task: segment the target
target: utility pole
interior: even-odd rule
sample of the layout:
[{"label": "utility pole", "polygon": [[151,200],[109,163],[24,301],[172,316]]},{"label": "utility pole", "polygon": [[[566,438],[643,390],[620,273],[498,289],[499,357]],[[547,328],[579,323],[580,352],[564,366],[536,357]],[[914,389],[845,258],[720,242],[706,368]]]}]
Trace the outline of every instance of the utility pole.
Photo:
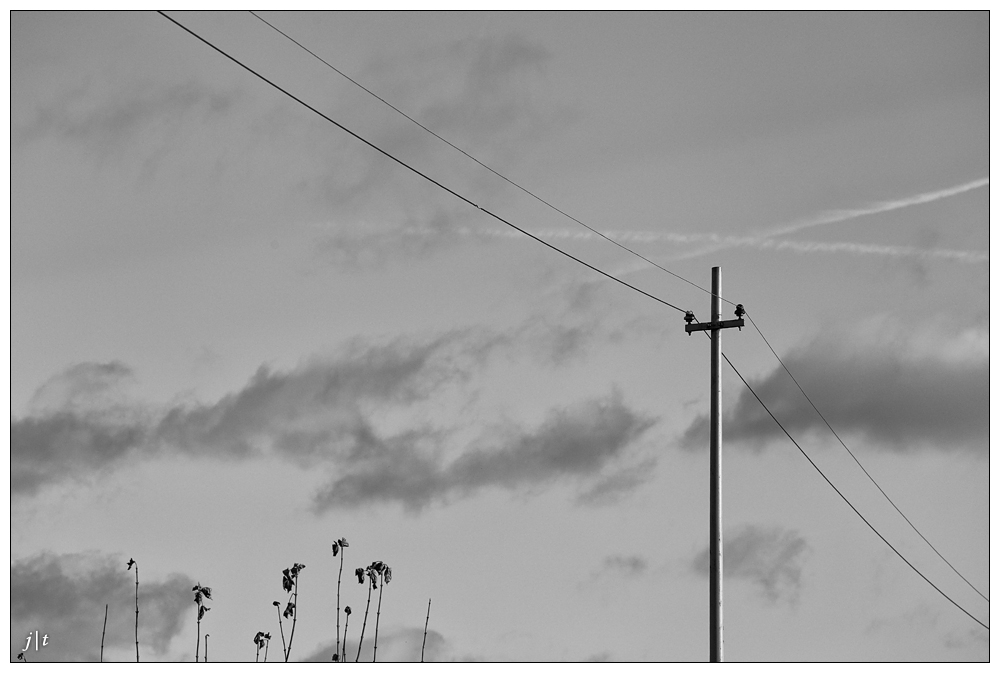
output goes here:
[{"label": "utility pole", "polygon": [[727,328],[744,326],[742,304],[736,306],[737,320],[721,321],[721,267],[712,267],[712,283],[710,323],[695,323],[694,313],[687,311],[685,317],[686,331],[689,335],[696,331],[709,331],[711,340],[710,395],[710,473],[709,620],[710,662],[723,662],[723,636],[722,581],[723,561],[721,496],[721,330]]}]

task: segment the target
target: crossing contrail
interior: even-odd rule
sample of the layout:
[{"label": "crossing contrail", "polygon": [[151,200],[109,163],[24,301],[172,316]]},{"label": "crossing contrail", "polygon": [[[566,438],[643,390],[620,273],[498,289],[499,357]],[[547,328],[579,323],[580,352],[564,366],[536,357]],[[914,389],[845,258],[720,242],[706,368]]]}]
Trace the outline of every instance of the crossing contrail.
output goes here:
[{"label": "crossing contrail", "polygon": [[935,201],[989,185],[989,178],[982,178],[950,188],[928,192],[901,199],[881,202],[863,208],[826,211],[814,216],[786,225],[782,225],[748,237],[725,237],[719,243],[675,257],[675,260],[689,259],[730,247],[741,245],[753,245],[757,242],[823,225],[836,223]]},{"label": "crossing contrail", "polygon": [[[738,247],[806,253],[840,253],[904,258],[949,260],[969,264],[989,262],[989,253],[969,250],[927,249],[908,246],[790,240],[781,237],[808,229],[940,200],[988,185],[990,179],[982,178],[949,188],[924,193],[900,199],[880,202],[861,208],[826,211],[813,216],[756,233],[745,235],[722,234],[711,232],[680,233],[649,230],[608,230],[602,236],[593,231],[575,228],[541,229],[532,232],[540,238],[552,241],[588,241],[608,238],[620,243],[667,243],[677,245],[706,244],[701,248],[664,259],[664,263],[694,258],[727,248]],[[373,241],[385,243],[409,237],[436,237],[452,235],[486,238],[519,239],[524,234],[506,229],[471,227],[460,227],[444,230],[430,227],[412,226],[393,231],[348,237],[354,246],[362,246]],[[611,272],[616,276],[631,274],[649,268],[648,264],[638,262]]]}]

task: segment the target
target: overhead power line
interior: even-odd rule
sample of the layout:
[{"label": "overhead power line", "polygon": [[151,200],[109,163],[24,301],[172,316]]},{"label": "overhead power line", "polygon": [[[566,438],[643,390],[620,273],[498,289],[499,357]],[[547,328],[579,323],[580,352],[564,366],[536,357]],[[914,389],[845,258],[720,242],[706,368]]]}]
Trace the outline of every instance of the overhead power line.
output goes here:
[{"label": "overhead power line", "polygon": [[555,251],[602,275],[651,299],[683,313],[685,310],[629,283],[565,251],[479,205],[373,143],[317,109],[217,46],[162,11],[158,10],[159,14],[231,61],[298,103],[368,146],[405,168],[471,206],[476,208],[491,217]]},{"label": "overhead power line", "polygon": [[988,603],[990,599],[978,589],[950,562],[941,553],[917,528],[883,489],[846,444],[824,415],[815,404],[776,352],[748,313],[747,317],[755,328],[781,366],[814,410],[819,416],[844,449],[848,452],[858,466],[897,512],[929,547],[970,587]]},{"label": "overhead power line", "polygon": [[[709,290],[666,268],[590,226],[497,171],[468,152],[437,133],[345,73],[327,61],[297,40],[251,10],[253,16],[318,60],[329,68],[390,108],[420,128],[446,144],[480,166],[554,211],[580,225],[598,236],[670,275],[702,291],[711,294]],[[722,300],[735,306],[732,302]]]},{"label": "overhead power line", "polygon": [[[509,178],[428,127],[332,64],[305,45],[258,14],[251,10],[253,16],[339,75],[425,131],[493,174],[551,209],[632,255],[703,292],[711,294],[710,290],[670,270],[582,221]],[[834,429],[771,346],[763,332],[747,312],[747,317],[786,373],[843,447],[876,488],[914,531],[962,580],[988,602],[988,598],[978,589],[950,562],[941,553],[901,510],[863,465]],[[737,304],[720,295],[720,300],[733,306]]]},{"label": "overhead power line", "polygon": [[[162,11],[157,11],[160,15],[245,70],[298,103],[388,158],[462,201],[536,241],[600,274],[677,311],[687,313],[684,309],[651,294],[604,271],[545,241],[490,211],[403,161],[320,111],[201,36]],[[864,522],[913,570],[944,597],[975,621],[988,630],[988,626],[971,614],[939,588],[898,551],[854,506],[821,470],[774,416],[724,353],[723,356],[761,405],[818,472]],[[701,287],[646,259],[646,261],[704,291]],[[614,241],[610,241],[623,248],[630,250]],[[581,222],[584,227],[591,228]]]},{"label": "overhead power line", "polygon": [[988,631],[990,627],[973,615],[953,599],[918,569],[894,546],[884,537],[835,485],[805,451],[782,424],[774,415],[727,356],[723,352],[723,357],[751,393],[755,397],[762,407],[813,467],[844,501],[881,540],[915,572],[939,593],[956,607]]}]

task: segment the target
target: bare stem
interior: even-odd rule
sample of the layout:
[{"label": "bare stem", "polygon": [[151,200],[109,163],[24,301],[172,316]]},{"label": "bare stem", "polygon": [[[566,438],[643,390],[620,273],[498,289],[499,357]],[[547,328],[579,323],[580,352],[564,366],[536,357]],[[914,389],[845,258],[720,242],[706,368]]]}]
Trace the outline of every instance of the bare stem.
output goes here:
[{"label": "bare stem", "polygon": [[286,653],[285,660],[287,662],[290,655],[295,629],[297,619],[298,609],[297,589],[298,583],[298,575],[295,576],[293,598],[294,608],[292,612],[293,616],[293,624],[288,643],[288,649]]},{"label": "bare stem", "polygon": [[379,622],[382,593],[385,584],[384,579],[380,586],[379,597],[377,609],[375,632],[374,639],[373,662],[377,661],[376,660],[377,654],[377,646],[378,628]]},{"label": "bare stem", "polygon": [[137,664],[139,661],[139,653],[138,630],[139,607],[138,604],[138,589],[139,585],[138,570],[138,563],[135,563],[136,588],[135,593],[135,612],[136,616],[135,623],[135,634],[136,658]]},{"label": "bare stem", "polygon": [[366,625],[367,617],[369,609],[371,596],[371,581],[369,580],[368,602],[366,606],[365,616],[363,621],[363,625],[358,647],[358,652],[356,658],[356,662],[359,661],[360,654]]},{"label": "bare stem", "polygon": [[282,640],[283,650],[283,654],[287,663],[287,648],[286,648],[281,616],[281,611],[280,604],[275,601],[275,605],[278,616],[279,630],[281,634]]},{"label": "bare stem", "polygon": [[197,621],[196,649],[196,656],[195,661],[197,664],[199,658],[201,637],[200,634],[200,629],[201,613],[200,608],[201,606],[196,603],[196,611],[198,616]]},{"label": "bare stem", "polygon": [[349,613],[345,617],[344,639],[343,644],[343,654],[340,661],[346,661],[347,632],[349,623]]},{"label": "bare stem", "polygon": [[106,627],[108,611],[108,604],[106,604],[106,608],[104,622],[104,626],[102,631],[101,650],[101,656],[100,661],[103,662],[103,655],[104,643],[106,631]]},{"label": "bare stem", "polygon": [[424,651],[426,644],[427,633],[428,627],[430,610],[431,606],[431,598],[428,602],[427,615],[425,621],[425,626],[423,638],[423,642],[421,652],[421,662],[424,662]]},{"label": "bare stem", "polygon": [[[342,576],[344,557],[344,550],[341,546],[340,551],[341,560],[340,565],[340,571],[338,577],[337,600],[337,618],[336,622],[337,634],[337,642],[336,651],[340,653],[340,630],[339,626],[340,604],[341,576]],[[346,640],[346,622],[345,624],[345,642]],[[345,643],[345,649],[346,647],[346,641]]]},{"label": "bare stem", "polygon": [[208,642],[209,634],[206,633],[204,640],[205,640],[205,649],[204,662],[207,663],[208,661]]}]

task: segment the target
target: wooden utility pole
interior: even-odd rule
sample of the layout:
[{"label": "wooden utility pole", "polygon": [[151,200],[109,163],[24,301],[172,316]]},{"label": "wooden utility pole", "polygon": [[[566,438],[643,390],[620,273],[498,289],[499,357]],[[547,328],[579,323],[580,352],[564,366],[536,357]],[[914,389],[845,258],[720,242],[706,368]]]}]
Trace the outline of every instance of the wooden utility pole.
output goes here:
[{"label": "wooden utility pole", "polygon": [[710,662],[723,662],[723,634],[722,583],[723,561],[721,496],[721,330],[727,328],[744,326],[742,305],[736,305],[737,320],[721,321],[721,267],[712,267],[712,283],[710,323],[695,323],[694,313],[686,312],[686,331],[689,335],[696,331],[709,331],[711,339],[710,406],[710,512],[709,579]]}]

